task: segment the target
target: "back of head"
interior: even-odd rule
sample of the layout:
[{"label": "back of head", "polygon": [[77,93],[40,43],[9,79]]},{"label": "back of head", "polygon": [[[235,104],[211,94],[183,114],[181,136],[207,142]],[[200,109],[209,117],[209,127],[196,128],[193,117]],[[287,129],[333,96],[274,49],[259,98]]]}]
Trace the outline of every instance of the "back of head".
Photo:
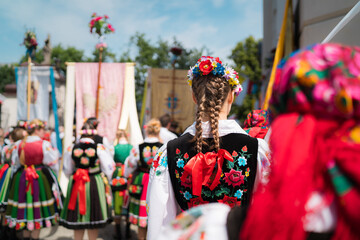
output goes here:
[{"label": "back of head", "polygon": [[171,116],[169,114],[165,114],[163,115],[159,118],[161,125],[161,126],[166,128],[169,124],[171,121]]},{"label": "back of head", "polygon": [[91,122],[88,122],[86,121],[81,129],[79,134],[82,136],[79,138],[93,138],[97,133],[96,127],[95,129],[93,125]]},{"label": "back of head", "polygon": [[36,131],[34,130],[45,129],[45,123],[42,121],[38,119],[36,119],[32,120],[28,125],[27,123],[27,131],[29,135],[31,135]]},{"label": "back of head", "polygon": [[152,136],[158,136],[160,132],[161,125],[159,120],[155,119],[151,119],[146,125],[146,129],[145,129],[147,136],[151,135]]},{"label": "back of head", "polygon": [[116,139],[120,140],[118,139],[122,138],[126,138],[124,139],[129,140],[127,138],[127,134],[125,130],[123,129],[118,129],[116,133]]},{"label": "back of head", "polygon": [[15,142],[24,138],[26,133],[25,134],[25,130],[21,128],[14,128],[14,130],[10,133],[11,139],[12,137],[13,142]]},{"label": "back of head", "polygon": [[91,117],[87,119],[86,120],[84,124],[87,124],[89,128],[93,129],[97,129],[99,123],[98,119],[94,117]]},{"label": "back of head", "polygon": [[218,123],[220,111],[225,102],[229,94],[233,89],[235,93],[239,93],[242,90],[238,78],[236,71],[225,65],[217,58],[203,56],[198,61],[188,72],[188,81],[191,86],[197,104],[196,125],[196,133],[194,139],[196,142],[196,148],[197,152],[201,152],[203,143],[205,143],[202,138],[201,118],[209,118],[210,123],[215,144],[215,150],[218,151],[220,147],[218,129]]}]

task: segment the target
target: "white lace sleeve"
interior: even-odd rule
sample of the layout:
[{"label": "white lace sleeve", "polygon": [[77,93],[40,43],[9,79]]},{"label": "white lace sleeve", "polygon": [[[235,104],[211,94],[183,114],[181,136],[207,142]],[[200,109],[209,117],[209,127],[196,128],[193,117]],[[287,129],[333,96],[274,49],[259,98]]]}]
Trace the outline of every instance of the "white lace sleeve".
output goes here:
[{"label": "white lace sleeve", "polygon": [[139,147],[138,146],[134,146],[130,152],[130,155],[126,158],[125,163],[125,171],[124,173],[125,177],[129,177],[129,175],[133,173],[136,169],[140,160],[139,149]]},{"label": "white lace sleeve", "polygon": [[105,148],[109,153],[113,158],[114,156],[114,148],[113,144],[111,144],[109,140],[105,137],[103,137],[103,144]]},{"label": "white lace sleeve", "polygon": [[47,141],[43,141],[42,147],[43,153],[43,164],[47,165],[54,170],[56,174],[58,174],[59,168],[58,162],[59,156],[59,151],[51,146],[51,143]]},{"label": "white lace sleeve", "polygon": [[262,139],[258,138],[258,142],[257,167],[257,172],[255,180],[254,188],[254,192],[255,191],[259,183],[267,184],[268,180],[268,179],[270,171],[270,150],[268,145],[266,141]]},{"label": "white lace sleeve", "polygon": [[73,173],[75,169],[75,165],[73,160],[72,157],[72,150],[73,146],[69,146],[64,153],[63,158],[63,170],[64,174],[68,177]]},{"label": "white lace sleeve", "polygon": [[101,170],[107,177],[109,181],[112,177],[113,172],[115,169],[115,163],[111,155],[105,148],[102,144],[98,144],[97,147],[97,154],[100,160],[100,164]]},{"label": "white lace sleeve", "polygon": [[173,220],[175,219],[177,214],[180,213],[180,208],[177,203],[175,197],[171,182],[167,164],[167,155],[166,146],[162,146],[159,150],[156,156],[150,171],[149,183],[148,187],[146,203],[147,203],[148,219],[148,224],[147,239],[152,240],[157,239],[162,229]]}]

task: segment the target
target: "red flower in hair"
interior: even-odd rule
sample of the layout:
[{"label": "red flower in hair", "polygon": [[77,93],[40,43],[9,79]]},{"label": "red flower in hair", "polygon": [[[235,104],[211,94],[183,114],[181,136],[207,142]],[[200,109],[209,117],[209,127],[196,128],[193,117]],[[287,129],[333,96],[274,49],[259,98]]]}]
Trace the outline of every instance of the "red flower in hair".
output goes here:
[{"label": "red flower in hair", "polygon": [[213,69],[213,67],[210,60],[205,60],[207,61],[203,61],[199,64],[199,68],[203,74],[204,75],[208,75]]},{"label": "red flower in hair", "polygon": [[219,57],[217,57],[215,58],[216,62],[217,62],[221,64],[222,64],[222,61],[220,61]]}]

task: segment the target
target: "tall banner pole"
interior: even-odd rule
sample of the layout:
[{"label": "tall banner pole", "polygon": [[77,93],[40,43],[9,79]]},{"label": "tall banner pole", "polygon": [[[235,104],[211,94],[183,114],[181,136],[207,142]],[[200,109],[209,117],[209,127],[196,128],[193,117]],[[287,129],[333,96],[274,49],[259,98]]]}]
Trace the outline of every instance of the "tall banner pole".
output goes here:
[{"label": "tall banner pole", "polygon": [[175,104],[175,62],[173,63],[172,76],[172,94],[171,111],[171,120],[174,120],[174,116]]},{"label": "tall banner pole", "polygon": [[27,90],[27,119],[29,122],[30,118],[30,110],[31,94],[31,58],[29,54],[28,59],[28,73]]},{"label": "tall banner pole", "polygon": [[264,110],[267,110],[269,105],[269,101],[271,97],[275,78],[275,74],[278,62],[279,62],[283,55],[284,49],[284,42],[285,36],[286,22],[289,9],[290,0],[287,0],[286,2],[283,19],[280,33],[279,38],[277,45],[273,64],[270,78],[266,92],[263,107]]},{"label": "tall banner pole", "polygon": [[98,118],[99,106],[99,102],[100,96],[99,98],[100,90],[100,82],[101,70],[102,56],[103,48],[101,48],[103,47],[99,48],[99,62],[98,79],[97,87],[96,108],[96,118]]}]

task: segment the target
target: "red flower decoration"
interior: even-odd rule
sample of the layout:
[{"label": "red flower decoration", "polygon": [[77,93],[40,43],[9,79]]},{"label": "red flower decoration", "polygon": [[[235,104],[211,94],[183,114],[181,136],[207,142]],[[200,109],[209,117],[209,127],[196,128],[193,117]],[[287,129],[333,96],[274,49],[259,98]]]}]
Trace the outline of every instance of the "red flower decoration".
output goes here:
[{"label": "red flower decoration", "polygon": [[180,151],[177,147],[176,152],[176,154],[180,154]]},{"label": "red flower decoration", "polygon": [[192,177],[193,176],[189,175],[185,178],[181,177],[181,185],[185,187],[191,188],[192,186]]},{"label": "red flower decoration", "polygon": [[210,60],[205,60],[207,61],[203,61],[199,64],[199,68],[203,74],[204,75],[208,75],[213,69],[213,67]]},{"label": "red flower decoration", "polygon": [[242,149],[243,152],[247,152],[248,150],[246,144]]},{"label": "red flower decoration", "polygon": [[230,169],[232,170],[228,173],[225,173],[225,179],[224,177],[225,182],[229,185],[236,186],[241,186],[239,185],[244,184],[244,176],[241,171],[237,171],[233,169]]},{"label": "red flower decoration", "polygon": [[104,18],[107,19],[109,18],[108,15],[104,15]]},{"label": "red flower decoration", "polygon": [[223,199],[218,201],[221,203],[223,203],[230,206],[231,208],[236,206],[237,202],[237,198],[235,197],[230,197],[226,195],[225,195]]},{"label": "red flower decoration", "polygon": [[189,157],[188,153],[185,153],[184,158],[186,159],[190,158]]},{"label": "red flower decoration", "polygon": [[200,205],[210,203],[207,201],[205,201],[200,197],[196,198],[194,198],[190,199],[190,202],[188,202],[188,206],[189,208],[194,207]]},{"label": "red flower decoration", "polygon": [[222,64],[222,61],[220,61],[219,57],[217,57],[215,58],[216,62],[217,62],[221,64]]},{"label": "red flower decoration", "polygon": [[108,27],[111,32],[114,32],[115,30],[110,23],[109,25],[108,23]]},{"label": "red flower decoration", "polygon": [[156,160],[153,161],[153,167],[155,171],[156,169],[159,165],[159,157],[160,159],[159,155]]},{"label": "red flower decoration", "polygon": [[39,222],[35,222],[35,229],[40,229],[41,227],[40,223]]},{"label": "red flower decoration", "polygon": [[238,156],[238,153],[235,151],[233,151],[232,156],[234,157]]}]

